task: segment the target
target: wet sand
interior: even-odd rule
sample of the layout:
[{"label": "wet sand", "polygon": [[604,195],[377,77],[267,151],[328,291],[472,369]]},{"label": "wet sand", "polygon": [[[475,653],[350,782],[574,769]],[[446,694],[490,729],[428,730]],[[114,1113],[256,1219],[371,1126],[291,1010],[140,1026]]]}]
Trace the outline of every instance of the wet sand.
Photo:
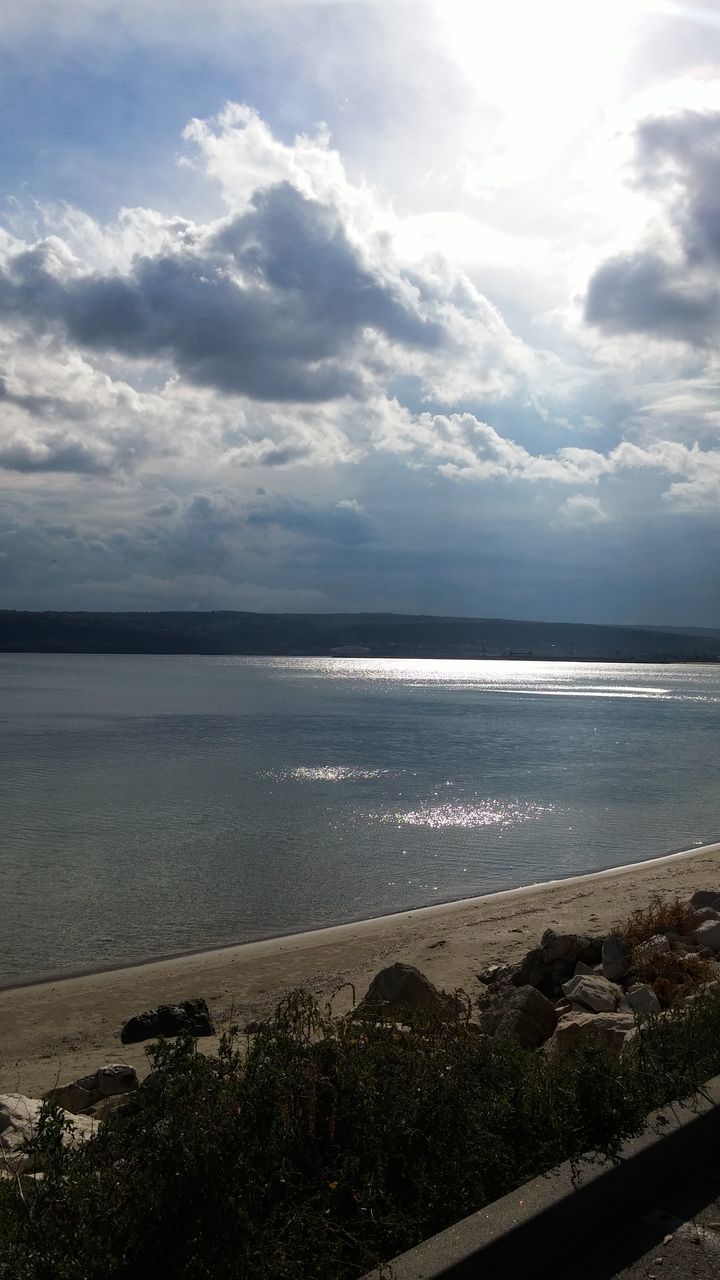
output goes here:
[{"label": "wet sand", "polygon": [[[198,995],[206,999],[219,1029],[264,1016],[289,990],[302,985],[332,1003],[338,1013],[352,1005],[351,983],[359,1000],[378,968],[398,960],[416,965],[440,987],[476,991],[478,970],[492,961],[517,961],[550,926],[558,931],[604,933],[657,892],[666,897],[688,897],[697,889],[720,889],[720,843],[620,868],[306,933],[8,990],[0,991],[0,1092],[19,1091],[36,1097],[58,1081],[70,1080],[110,1061],[128,1062],[143,1073],[148,1067],[143,1045],[121,1046],[119,1028],[135,1012]],[[211,1051],[218,1041],[210,1037],[200,1044]]]}]

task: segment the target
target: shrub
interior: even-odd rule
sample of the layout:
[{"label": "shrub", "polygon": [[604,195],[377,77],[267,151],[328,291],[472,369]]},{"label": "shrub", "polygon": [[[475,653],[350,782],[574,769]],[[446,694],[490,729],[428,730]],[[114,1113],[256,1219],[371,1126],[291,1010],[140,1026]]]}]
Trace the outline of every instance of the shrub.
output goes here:
[{"label": "shrub", "polygon": [[666,901],[659,895],[654,895],[648,907],[635,910],[621,932],[630,946],[635,947],[656,935],[670,932],[690,937],[699,924],[696,910],[687,902],[677,897],[673,900]]},{"label": "shrub", "polygon": [[218,1280],[332,1280],[355,1277],[555,1164],[591,1149],[613,1156],[627,1138],[639,1131],[649,1110],[672,1098],[691,1093],[720,1068],[720,1001],[713,995],[649,1025],[629,1055],[612,1060],[596,1047],[585,1047],[570,1060],[557,1062],[504,1040],[482,1038],[461,1013],[441,1023],[410,1014],[406,1031],[379,1020],[333,1017],[300,992],[282,1005],[249,1045],[227,1036],[216,1059],[203,1057],[191,1040],[161,1043],[148,1051],[154,1071],[134,1115],[106,1120],[96,1138],[76,1152],[64,1148],[58,1138],[58,1113],[48,1106],[36,1140],[48,1161],[45,1179],[0,1183],[0,1277],[4,1280]]},{"label": "shrub", "polygon": [[712,961],[695,954],[680,955],[672,952],[657,954],[634,962],[632,973],[635,979],[652,987],[663,1007],[668,1008],[681,1002],[704,984],[717,980],[717,972]]}]

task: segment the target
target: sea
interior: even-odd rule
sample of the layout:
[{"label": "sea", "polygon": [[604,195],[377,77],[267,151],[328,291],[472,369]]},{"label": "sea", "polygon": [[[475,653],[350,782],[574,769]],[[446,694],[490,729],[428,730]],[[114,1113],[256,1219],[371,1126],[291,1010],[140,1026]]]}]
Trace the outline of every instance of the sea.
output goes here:
[{"label": "sea", "polygon": [[300,931],[621,865],[720,840],[720,667],[491,660],[0,654],[0,985],[7,986]]}]

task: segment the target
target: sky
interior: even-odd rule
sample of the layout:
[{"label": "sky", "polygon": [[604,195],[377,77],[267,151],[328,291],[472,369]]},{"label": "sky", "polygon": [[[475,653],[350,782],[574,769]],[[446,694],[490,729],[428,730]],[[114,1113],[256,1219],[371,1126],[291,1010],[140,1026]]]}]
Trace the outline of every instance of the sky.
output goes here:
[{"label": "sky", "polygon": [[720,627],[720,13],[717,5],[623,0],[324,0],[152,0],[3,0],[0,23],[0,607],[22,609],[239,609],[281,612],[377,611]]}]

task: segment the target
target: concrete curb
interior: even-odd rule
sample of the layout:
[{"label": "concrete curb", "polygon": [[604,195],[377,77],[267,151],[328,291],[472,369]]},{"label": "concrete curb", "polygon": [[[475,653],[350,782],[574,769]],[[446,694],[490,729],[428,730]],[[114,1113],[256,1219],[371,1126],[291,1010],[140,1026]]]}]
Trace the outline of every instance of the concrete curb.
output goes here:
[{"label": "concrete curb", "polygon": [[652,1114],[642,1134],[624,1147],[618,1163],[584,1159],[575,1164],[565,1163],[554,1173],[537,1178],[427,1240],[364,1279],[369,1280],[493,1280],[522,1276],[532,1280],[553,1275],[577,1253],[586,1253],[617,1228],[657,1206],[657,1197],[685,1178],[687,1169],[698,1169],[704,1159],[716,1158],[720,1142],[720,1075],[705,1084],[702,1097],[669,1105]]}]

